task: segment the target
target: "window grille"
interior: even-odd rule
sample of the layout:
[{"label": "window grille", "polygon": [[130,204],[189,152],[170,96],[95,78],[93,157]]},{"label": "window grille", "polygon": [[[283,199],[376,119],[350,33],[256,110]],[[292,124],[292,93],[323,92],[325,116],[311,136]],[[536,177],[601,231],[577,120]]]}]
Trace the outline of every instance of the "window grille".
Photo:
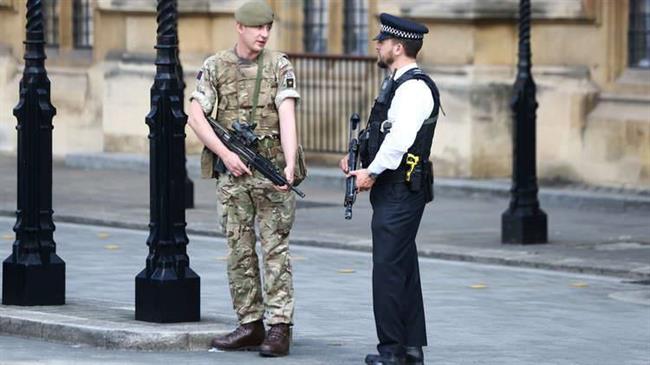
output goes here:
[{"label": "window grille", "polygon": [[362,55],[366,55],[368,52],[368,41],[367,37],[368,33],[368,13],[367,0],[347,0],[344,4],[344,50],[345,54]]},{"label": "window grille", "polygon": [[44,36],[46,45],[54,47],[58,47],[59,43],[59,0],[44,0],[42,6],[43,4],[43,17],[44,29],[45,33]]},{"label": "window grille", "polygon": [[628,45],[629,67],[650,69],[650,0],[630,0],[629,29],[628,38],[629,40]]},{"label": "window grille", "polygon": [[310,53],[327,53],[327,43],[328,15],[327,0],[305,0],[303,9],[304,13],[304,17],[303,30],[304,34],[303,41],[304,51]]},{"label": "window grille", "polygon": [[73,39],[75,48],[91,48],[93,44],[93,22],[91,0],[74,0],[73,5]]}]

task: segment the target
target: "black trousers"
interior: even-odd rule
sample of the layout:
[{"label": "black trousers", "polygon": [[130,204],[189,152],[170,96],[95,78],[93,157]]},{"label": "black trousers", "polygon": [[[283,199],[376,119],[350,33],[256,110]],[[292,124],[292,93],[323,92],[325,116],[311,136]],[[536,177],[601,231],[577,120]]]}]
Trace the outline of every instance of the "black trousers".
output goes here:
[{"label": "black trousers", "polygon": [[393,353],[401,356],[404,352],[404,346],[427,346],[424,310],[419,271],[418,258],[415,240],[425,205],[425,198],[423,192],[411,192],[405,183],[390,183],[373,186],[370,197],[373,210],[372,223],[373,255],[373,305],[377,334],[379,342],[377,348],[380,353]]}]

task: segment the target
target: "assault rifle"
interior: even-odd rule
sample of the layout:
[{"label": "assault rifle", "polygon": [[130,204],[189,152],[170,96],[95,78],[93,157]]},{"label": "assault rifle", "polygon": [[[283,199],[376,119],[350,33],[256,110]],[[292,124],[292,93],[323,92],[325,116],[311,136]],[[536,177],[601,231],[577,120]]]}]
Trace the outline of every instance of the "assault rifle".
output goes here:
[{"label": "assault rifle", "polygon": [[[358,141],[359,134],[358,127],[360,120],[358,113],[353,113],[350,118],[349,144],[348,151],[348,171],[352,171],[357,169],[359,149],[359,139]],[[350,220],[352,217],[352,207],[356,199],[357,192],[356,185],[356,176],[351,176],[346,178],[346,190],[344,199],[345,215],[345,219]]]},{"label": "assault rifle", "polygon": [[258,139],[251,127],[238,121],[234,121],[232,132],[222,126],[211,117],[206,118],[221,141],[228,149],[236,153],[242,160],[247,165],[255,169],[277,186],[289,185],[290,189],[303,199],[306,195],[301,191],[288,183],[287,179],[282,174],[276,166],[268,159],[256,152],[255,149]]}]

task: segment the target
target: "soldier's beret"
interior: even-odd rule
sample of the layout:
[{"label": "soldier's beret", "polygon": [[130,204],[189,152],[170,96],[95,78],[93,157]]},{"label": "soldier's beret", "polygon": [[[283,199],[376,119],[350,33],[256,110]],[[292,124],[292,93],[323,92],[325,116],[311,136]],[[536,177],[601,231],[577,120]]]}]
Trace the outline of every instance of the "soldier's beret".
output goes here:
[{"label": "soldier's beret", "polygon": [[389,38],[416,39],[424,39],[424,34],[428,33],[428,27],[410,20],[385,13],[381,13],[379,18],[380,20],[381,26],[379,34],[373,40],[383,40]]},{"label": "soldier's beret", "polygon": [[235,20],[245,26],[258,26],[272,23],[274,19],[274,14],[272,9],[266,1],[260,0],[253,0],[245,3],[238,8],[235,12]]}]

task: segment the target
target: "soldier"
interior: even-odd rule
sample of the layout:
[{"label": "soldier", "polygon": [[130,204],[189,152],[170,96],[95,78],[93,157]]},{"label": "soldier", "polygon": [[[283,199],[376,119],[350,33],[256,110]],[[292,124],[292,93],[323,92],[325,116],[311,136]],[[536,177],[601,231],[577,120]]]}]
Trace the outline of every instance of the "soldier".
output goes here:
[{"label": "soldier", "polygon": [[367,126],[360,138],[360,155],[363,169],[348,171],[347,156],[341,160],[340,166],[344,173],[356,176],[357,190],[363,191],[369,190],[373,213],[371,226],[373,245],[373,307],[379,343],[377,347],[379,353],[366,356],[366,364],[423,364],[422,346],[427,345],[424,312],[415,240],[425,204],[433,199],[433,173],[429,156],[440,104],[438,90],[433,81],[417,66],[415,59],[422,46],[424,35],[428,30],[424,25],[383,13],[380,17],[382,31],[375,37],[379,67],[390,69],[391,75],[385,81],[372,109]]},{"label": "soldier", "polygon": [[[296,165],[297,141],[295,119],[295,104],[299,100],[293,68],[286,55],[265,49],[274,19],[273,11],[265,1],[248,1],[235,11],[237,42],[233,48],[221,51],[206,59],[198,73],[196,90],[192,93],[188,124],[205,146],[201,160],[203,177],[217,177],[217,194],[223,207],[222,224],[228,243],[228,275],[231,297],[240,325],[233,332],[213,339],[212,346],[222,350],[244,350],[259,349],[261,356],[286,356],[289,352],[294,306],[294,299],[288,237],[294,220],[295,200],[288,186],[276,187],[258,172],[250,170],[235,153],[227,149],[214,133],[205,116],[216,112],[216,121],[228,129],[235,120],[257,126],[255,132],[259,136],[258,151],[282,169],[289,184],[293,183]],[[255,249],[256,237],[254,228],[256,218],[259,224],[264,270],[264,292],[261,285],[258,259]],[[264,322],[265,313],[269,331],[265,332]]]}]

